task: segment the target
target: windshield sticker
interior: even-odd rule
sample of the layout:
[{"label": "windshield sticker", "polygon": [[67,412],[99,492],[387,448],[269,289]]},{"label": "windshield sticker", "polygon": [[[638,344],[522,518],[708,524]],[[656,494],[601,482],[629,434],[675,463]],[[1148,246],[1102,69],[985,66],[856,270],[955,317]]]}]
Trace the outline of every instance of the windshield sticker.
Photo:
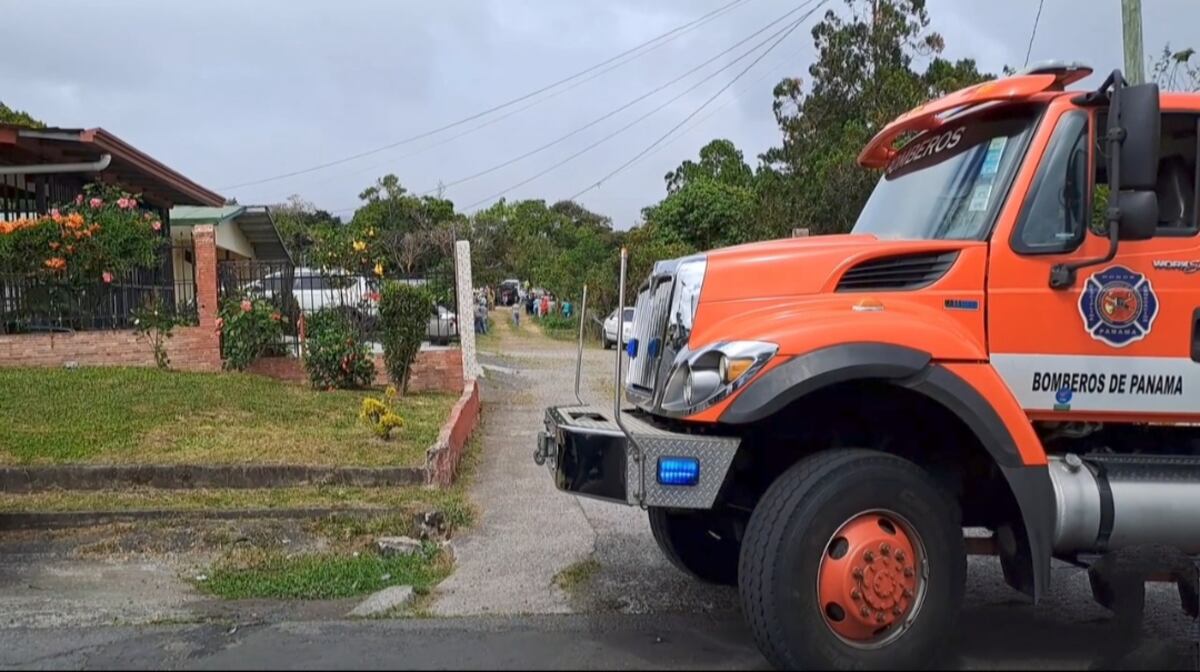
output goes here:
[{"label": "windshield sticker", "polygon": [[966,127],[960,127],[953,130],[930,137],[905,147],[889,165],[885,172],[890,174],[915,161],[929,157],[954,148],[961,142]]},{"label": "windshield sticker", "polygon": [[987,210],[992,190],[992,184],[979,184],[974,188],[968,208],[969,212],[983,212]]},{"label": "windshield sticker", "polygon": [[980,172],[981,176],[994,176],[998,171],[1003,153],[1008,141],[1008,137],[998,137],[991,140],[988,147]]},{"label": "windshield sticker", "polygon": [[1143,339],[1150,333],[1159,306],[1157,297],[1147,276],[1122,266],[1112,266],[1089,277],[1079,300],[1079,308],[1086,330],[1094,339],[1115,347],[1122,347]]}]

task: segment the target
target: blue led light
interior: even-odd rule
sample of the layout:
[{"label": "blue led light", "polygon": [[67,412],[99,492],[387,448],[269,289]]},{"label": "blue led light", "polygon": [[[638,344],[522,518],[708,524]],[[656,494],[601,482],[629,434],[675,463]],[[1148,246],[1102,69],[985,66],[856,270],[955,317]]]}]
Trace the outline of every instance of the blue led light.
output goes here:
[{"label": "blue led light", "polygon": [[638,339],[635,338],[630,340],[626,343],[626,349],[627,355],[631,358],[636,358],[638,351],[638,346],[639,344]]},{"label": "blue led light", "polygon": [[648,357],[652,358],[652,359],[657,357],[659,353],[660,342],[658,338],[654,338],[649,342],[647,351]]},{"label": "blue led light", "polygon": [[699,460],[695,458],[679,457],[661,457],[658,461],[657,479],[660,484],[671,486],[694,486],[699,482],[700,467]]}]

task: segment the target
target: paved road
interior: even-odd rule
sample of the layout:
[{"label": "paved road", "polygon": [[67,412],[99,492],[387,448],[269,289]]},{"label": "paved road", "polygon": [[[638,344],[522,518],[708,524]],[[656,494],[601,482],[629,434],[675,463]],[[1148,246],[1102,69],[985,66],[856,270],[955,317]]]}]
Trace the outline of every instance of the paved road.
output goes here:
[{"label": "paved road", "polygon": [[[458,568],[439,590],[431,609],[440,618],[351,622],[328,619],[345,612],[345,605],[268,605],[252,612],[234,607],[203,624],[107,626],[85,616],[96,589],[70,594],[78,619],[46,618],[56,607],[45,589],[50,579],[82,585],[73,572],[85,573],[94,583],[115,584],[110,568],[57,568],[33,578],[0,575],[0,607],[24,608],[43,617],[0,621],[0,668],[110,667],[216,669],[237,667],[306,668],[507,668],[511,669],[690,668],[761,669],[765,667],[742,623],[735,591],[700,585],[677,572],[659,555],[641,511],[568,497],[555,492],[545,470],[532,464],[531,453],[544,405],[568,400],[573,376],[573,348],[567,343],[509,333],[486,354],[484,456],[472,495],[483,511],[478,526],[457,542]],[[967,604],[957,633],[948,633],[948,667],[963,669],[1056,669],[1116,667],[1194,669],[1193,625],[1181,614],[1173,588],[1152,586],[1140,645],[1130,643],[1135,633],[1119,630],[1106,611],[1092,604],[1084,574],[1064,565],[1055,567],[1055,592],[1036,609],[1004,584],[996,561],[975,557],[970,564]],[[589,349],[585,363],[584,398],[605,399],[611,390],[611,353]],[[164,595],[154,618],[203,611],[190,605],[195,595],[177,600],[167,578],[150,571],[146,590]],[[583,588],[569,595],[553,584],[558,572],[592,558],[598,569]],[[137,621],[132,603],[127,611],[104,612],[125,622]]]}]

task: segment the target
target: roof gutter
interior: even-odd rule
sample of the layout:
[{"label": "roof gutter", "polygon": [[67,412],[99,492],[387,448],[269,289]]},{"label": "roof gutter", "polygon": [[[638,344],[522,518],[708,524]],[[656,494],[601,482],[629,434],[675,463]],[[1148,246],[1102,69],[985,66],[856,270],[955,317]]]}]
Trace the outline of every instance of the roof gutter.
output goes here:
[{"label": "roof gutter", "polygon": [[112,155],[104,152],[98,160],[90,162],[47,164],[18,165],[12,166],[8,165],[0,166],[0,175],[21,174],[25,175],[36,174],[98,172],[102,171],[108,167],[112,160]]}]

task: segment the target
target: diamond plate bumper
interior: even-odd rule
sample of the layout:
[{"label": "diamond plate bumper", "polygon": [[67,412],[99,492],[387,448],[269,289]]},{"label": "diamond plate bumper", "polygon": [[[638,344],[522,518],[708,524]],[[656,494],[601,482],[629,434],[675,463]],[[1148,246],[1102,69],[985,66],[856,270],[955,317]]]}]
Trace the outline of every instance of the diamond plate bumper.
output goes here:
[{"label": "diamond plate bumper", "polygon": [[[740,438],[675,432],[662,429],[629,412],[622,412],[622,422],[629,431],[628,437],[613,419],[612,410],[593,406],[560,406],[547,408],[544,431],[539,434],[534,461],[548,465],[559,489],[573,494],[632,505],[701,509],[712,508],[738,447]],[[668,486],[657,483],[658,460],[665,457],[695,457],[700,463],[699,483],[694,486]]]}]

